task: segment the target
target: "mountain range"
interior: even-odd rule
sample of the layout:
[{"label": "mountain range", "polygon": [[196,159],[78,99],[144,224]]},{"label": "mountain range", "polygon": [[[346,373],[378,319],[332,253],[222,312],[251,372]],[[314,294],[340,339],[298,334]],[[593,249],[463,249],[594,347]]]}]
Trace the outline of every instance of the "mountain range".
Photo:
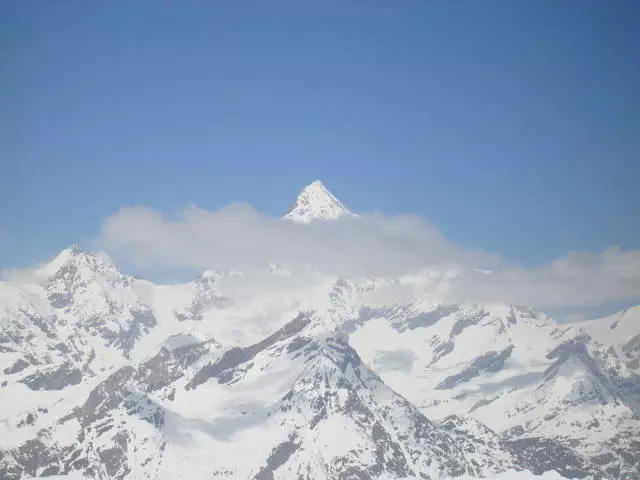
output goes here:
[{"label": "mountain range", "polygon": [[[531,307],[501,304],[448,304],[420,295],[402,302],[390,302],[376,292],[407,279],[336,276],[314,271],[298,286],[285,266],[268,265],[261,272],[207,271],[188,283],[162,285],[123,274],[107,255],[90,253],[71,245],[25,280],[0,281],[0,478],[4,480],[77,473],[93,479],[448,479],[466,475],[481,478],[512,470],[539,473],[554,470],[566,478],[640,480],[640,307],[633,307],[603,319],[560,324]],[[353,216],[318,180],[303,190],[283,219],[306,224]]]}]

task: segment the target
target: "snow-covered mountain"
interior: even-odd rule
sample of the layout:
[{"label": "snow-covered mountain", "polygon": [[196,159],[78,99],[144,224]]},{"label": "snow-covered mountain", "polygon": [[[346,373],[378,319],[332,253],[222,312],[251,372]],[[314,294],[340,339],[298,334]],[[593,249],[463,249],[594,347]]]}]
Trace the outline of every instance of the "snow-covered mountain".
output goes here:
[{"label": "snow-covered mountain", "polygon": [[335,219],[344,215],[353,215],[350,211],[345,208],[340,201],[331,194],[321,181],[316,180],[302,190],[294,202],[287,211],[284,218],[294,221],[306,223],[313,220],[328,220]]},{"label": "snow-covered mountain", "polygon": [[[540,473],[554,470],[568,478],[631,480],[640,478],[640,306],[600,320],[561,325],[529,307],[504,305],[448,305],[419,294],[404,303],[390,303],[380,292],[394,284],[422,281],[419,274],[408,278],[357,278],[328,276],[316,271],[302,281],[280,283],[287,271],[270,266],[259,272],[208,271],[186,284],[161,285],[123,275],[106,255],[94,255],[70,246],[26,281],[0,282],[0,478],[4,480],[78,472],[92,479],[364,479],[488,477],[512,470]],[[304,221],[350,214],[322,185],[316,182],[305,189],[285,218]]]}]

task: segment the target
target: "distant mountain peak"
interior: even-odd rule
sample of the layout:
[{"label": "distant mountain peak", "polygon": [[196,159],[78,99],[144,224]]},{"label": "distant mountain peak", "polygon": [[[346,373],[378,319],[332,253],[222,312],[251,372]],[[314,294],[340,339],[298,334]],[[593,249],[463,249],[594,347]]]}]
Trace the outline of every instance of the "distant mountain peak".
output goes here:
[{"label": "distant mountain peak", "polygon": [[56,257],[55,261],[62,263],[69,261],[69,260],[86,254],[82,248],[77,244],[72,244],[61,251]]},{"label": "distant mountain peak", "polygon": [[49,262],[37,270],[37,275],[43,277],[49,277],[56,273],[58,270],[84,253],[78,244],[73,244],[59,252],[54,259]]},{"label": "distant mountain peak", "polygon": [[303,189],[286,213],[283,218],[304,223],[319,219],[335,219],[344,215],[350,215],[351,213],[324,185],[320,180],[315,180]]}]

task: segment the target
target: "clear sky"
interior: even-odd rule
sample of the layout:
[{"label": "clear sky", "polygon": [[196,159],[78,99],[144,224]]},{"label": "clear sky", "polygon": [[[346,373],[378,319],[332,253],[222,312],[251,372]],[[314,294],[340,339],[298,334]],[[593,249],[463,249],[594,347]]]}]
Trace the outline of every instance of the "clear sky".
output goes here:
[{"label": "clear sky", "polygon": [[640,248],[640,2],[530,0],[432,2],[419,0],[200,2],[117,1],[93,2],[56,0],[0,3],[0,268],[24,266],[47,258],[70,243],[82,243],[98,236],[104,218],[123,206],[139,204],[170,211],[191,202],[212,210],[234,201],[248,202],[269,215],[281,215],[303,186],[319,177],[353,211],[416,212],[440,227],[451,241],[500,253],[512,261],[530,265],[546,262],[571,250],[600,251],[611,245]]}]

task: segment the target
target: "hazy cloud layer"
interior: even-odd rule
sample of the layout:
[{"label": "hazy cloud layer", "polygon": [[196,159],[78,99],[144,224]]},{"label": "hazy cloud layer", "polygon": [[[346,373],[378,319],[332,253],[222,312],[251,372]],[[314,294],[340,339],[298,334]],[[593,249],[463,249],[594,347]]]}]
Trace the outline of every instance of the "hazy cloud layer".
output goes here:
[{"label": "hazy cloud layer", "polygon": [[571,253],[545,266],[527,270],[522,268],[506,267],[487,274],[472,271],[460,276],[458,281],[454,283],[450,295],[453,300],[463,300],[472,302],[495,301],[506,301],[512,303],[550,307],[575,306],[591,306],[622,299],[640,297],[640,251],[623,251],[617,248],[611,248],[600,254],[583,252]]},{"label": "hazy cloud layer", "polygon": [[[246,270],[263,267],[271,263],[279,263],[295,269],[311,266],[326,273],[357,276],[404,276],[421,271],[440,272],[446,287],[445,299],[454,302],[481,302],[498,301],[548,307],[594,305],[640,295],[640,251],[623,251],[614,247],[602,253],[571,253],[547,265],[532,269],[525,269],[506,265],[499,256],[465,248],[448,241],[437,228],[418,217],[409,215],[392,217],[372,215],[306,224],[300,224],[261,215],[248,205],[235,204],[214,212],[190,206],[171,216],[140,206],[123,208],[104,222],[100,244],[109,251],[118,253],[139,266],[204,269],[215,268]],[[442,296],[442,282],[433,281],[434,286]]]},{"label": "hazy cloud layer", "polygon": [[106,248],[126,250],[137,263],[153,265],[158,262],[177,267],[247,269],[272,263],[291,265],[311,265],[324,271],[349,275],[397,275],[417,270],[426,265],[454,263],[467,265],[488,266],[497,265],[499,257],[458,247],[448,242],[437,229],[415,216],[386,217],[377,215],[300,224],[289,221],[263,216],[247,205],[235,204],[214,213],[192,206],[172,217],[166,216],[145,207],[124,208],[105,220],[101,238]]}]

